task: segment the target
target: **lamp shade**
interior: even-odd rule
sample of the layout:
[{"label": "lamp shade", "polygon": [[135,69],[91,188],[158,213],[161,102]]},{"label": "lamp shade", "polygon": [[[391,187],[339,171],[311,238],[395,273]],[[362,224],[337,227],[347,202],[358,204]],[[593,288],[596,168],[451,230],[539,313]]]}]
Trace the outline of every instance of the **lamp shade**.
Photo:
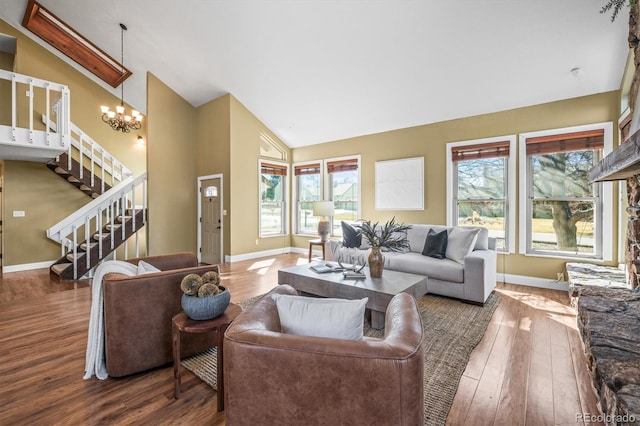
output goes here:
[{"label": "lamp shade", "polygon": [[313,216],[334,216],[334,205],[333,201],[317,201],[319,202],[314,202],[313,207]]}]

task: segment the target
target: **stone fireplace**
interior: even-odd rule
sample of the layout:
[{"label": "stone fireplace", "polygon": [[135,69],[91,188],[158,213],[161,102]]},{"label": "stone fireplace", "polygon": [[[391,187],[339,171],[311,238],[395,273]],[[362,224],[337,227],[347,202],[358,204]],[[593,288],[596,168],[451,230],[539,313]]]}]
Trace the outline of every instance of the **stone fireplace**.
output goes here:
[{"label": "stone fireplace", "polygon": [[[631,425],[640,424],[640,130],[636,130],[629,138],[600,162],[591,172],[591,181],[621,181],[626,183],[628,205],[626,209],[629,216],[625,242],[625,261],[627,268],[627,288],[614,288],[588,284],[597,282],[597,277],[587,279],[585,288],[580,291],[577,306],[577,318],[587,357],[592,380],[600,401],[600,405],[607,425]],[[640,124],[640,117],[633,114],[631,131]],[[640,108],[637,100],[635,112],[640,114]]]}]

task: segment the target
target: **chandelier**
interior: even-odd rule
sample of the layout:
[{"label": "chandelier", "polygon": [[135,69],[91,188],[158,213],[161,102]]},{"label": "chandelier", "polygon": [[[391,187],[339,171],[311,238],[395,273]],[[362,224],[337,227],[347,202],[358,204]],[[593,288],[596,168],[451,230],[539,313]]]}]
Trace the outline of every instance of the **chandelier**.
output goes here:
[{"label": "chandelier", "polygon": [[[114,130],[118,131],[119,130],[126,133],[130,132],[132,129],[136,130],[141,128],[142,115],[138,111],[134,110],[131,111],[131,115],[125,114],[125,109],[123,100],[124,96],[124,81],[121,85],[121,104],[115,108],[115,112],[110,110],[109,106],[101,106],[102,120]],[[128,29],[124,24],[120,23],[121,31],[121,65],[124,69],[123,48],[123,37],[124,31]]]}]

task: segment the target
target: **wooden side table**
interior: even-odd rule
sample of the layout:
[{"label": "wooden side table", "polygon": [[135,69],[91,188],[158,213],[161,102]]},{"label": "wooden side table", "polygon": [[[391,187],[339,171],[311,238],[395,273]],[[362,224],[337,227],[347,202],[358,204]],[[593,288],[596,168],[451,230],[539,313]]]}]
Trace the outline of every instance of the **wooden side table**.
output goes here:
[{"label": "wooden side table", "polygon": [[174,386],[175,398],[178,399],[181,392],[180,387],[181,383],[180,376],[180,332],[191,333],[204,333],[216,331],[217,336],[217,370],[216,374],[217,382],[217,411],[224,411],[224,390],[223,367],[223,346],[224,332],[231,323],[242,311],[241,306],[231,303],[220,317],[209,320],[191,320],[183,311],[172,318],[173,351],[174,371]]},{"label": "wooden side table", "polygon": [[325,246],[326,242],[322,242],[319,238],[314,240],[309,240],[309,249],[308,258],[309,262],[311,262],[312,256],[312,252],[313,246],[321,246],[322,250],[322,260],[325,260]]}]

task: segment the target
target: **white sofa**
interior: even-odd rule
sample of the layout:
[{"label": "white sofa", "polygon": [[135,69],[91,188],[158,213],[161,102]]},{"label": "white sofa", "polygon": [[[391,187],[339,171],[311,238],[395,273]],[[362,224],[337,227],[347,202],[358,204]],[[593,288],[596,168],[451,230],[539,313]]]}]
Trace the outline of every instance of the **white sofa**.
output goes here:
[{"label": "white sofa", "polygon": [[[423,255],[422,253],[429,229],[439,232],[446,229],[449,235],[453,227],[423,224],[412,224],[407,233],[407,237],[410,247],[408,251],[398,252],[384,251],[385,261],[385,269],[407,272],[427,276],[428,280],[427,288],[429,293],[451,297],[478,304],[484,304],[496,285],[496,260],[495,239],[488,236],[488,229],[480,227],[463,227],[467,228],[480,229],[472,251],[463,260],[463,264],[447,258],[439,259]],[[343,247],[343,241],[330,240],[326,247],[326,254],[327,260],[362,264],[366,263],[370,249],[366,243],[357,248],[351,248]]]}]

